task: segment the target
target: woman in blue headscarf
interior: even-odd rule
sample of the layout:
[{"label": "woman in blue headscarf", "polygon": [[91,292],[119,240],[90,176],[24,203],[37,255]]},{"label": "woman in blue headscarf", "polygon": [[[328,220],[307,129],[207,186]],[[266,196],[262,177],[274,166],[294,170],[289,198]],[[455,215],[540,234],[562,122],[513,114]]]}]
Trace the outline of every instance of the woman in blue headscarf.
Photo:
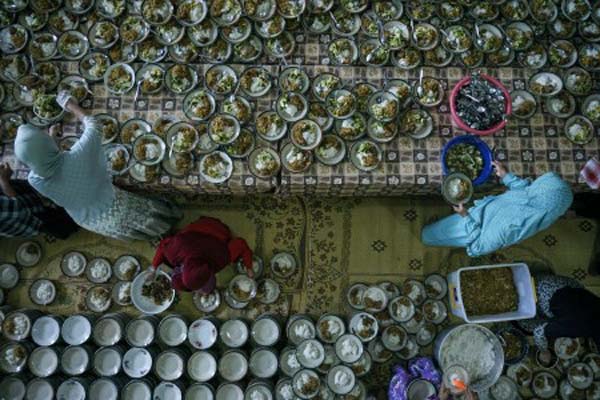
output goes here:
[{"label": "woman in blue headscarf", "polygon": [[123,240],[154,240],[163,237],[181,217],[181,211],[169,203],[145,198],[125,191],[113,186],[107,166],[106,158],[101,145],[101,133],[95,118],[88,116],[67,93],[61,92],[56,100],[66,111],[70,111],[84,123],[84,133],[68,152],[61,151],[51,137],[41,130],[27,123],[19,127],[15,143],[15,153],[18,159],[30,168],[28,182],[40,193],[65,209],[77,224],[86,229],[110,237]]},{"label": "woman in blue headscarf", "polygon": [[475,257],[491,253],[502,248],[518,243],[549,227],[567,211],[573,200],[573,194],[567,183],[554,173],[546,173],[532,182],[526,179],[522,179],[508,172],[502,164],[494,162],[496,173],[509,190],[498,196],[488,196],[474,202],[474,206],[467,210],[462,204],[453,208],[457,213],[425,227],[422,232],[422,242],[427,245],[436,246],[465,247],[469,256]]}]

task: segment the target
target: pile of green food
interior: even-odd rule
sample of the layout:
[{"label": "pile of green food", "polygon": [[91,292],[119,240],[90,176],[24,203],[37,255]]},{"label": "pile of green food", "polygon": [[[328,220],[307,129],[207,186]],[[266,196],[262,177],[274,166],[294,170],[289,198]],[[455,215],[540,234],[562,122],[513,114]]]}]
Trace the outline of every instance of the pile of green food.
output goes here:
[{"label": "pile of green food", "polygon": [[478,316],[500,314],[518,311],[518,295],[513,278],[512,272],[510,268],[494,268],[492,269],[467,270],[460,272],[461,290],[461,294],[463,305],[468,316]]},{"label": "pile of green food", "polygon": [[445,162],[449,172],[458,172],[462,173],[474,181],[481,173],[483,169],[483,158],[481,153],[477,148],[477,147],[471,144],[462,143],[451,147],[446,154]]}]

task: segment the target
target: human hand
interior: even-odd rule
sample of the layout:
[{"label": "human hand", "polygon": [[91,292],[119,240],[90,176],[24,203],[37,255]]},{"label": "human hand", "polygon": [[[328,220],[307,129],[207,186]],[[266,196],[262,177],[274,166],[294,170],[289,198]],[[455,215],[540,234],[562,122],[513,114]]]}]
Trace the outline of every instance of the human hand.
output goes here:
[{"label": "human hand", "polygon": [[448,388],[446,387],[444,383],[441,384],[438,395],[439,400],[446,400],[449,398],[450,392]]},{"label": "human hand", "polygon": [[507,170],[505,166],[501,163],[497,161],[492,161],[492,164],[496,172],[496,175],[502,180],[507,173]]},{"label": "human hand", "polygon": [[254,279],[254,274],[255,276],[253,269],[249,268],[246,268],[246,273],[248,277],[252,279],[253,277]]},{"label": "human hand", "polygon": [[468,400],[478,400],[478,395],[469,388],[468,388],[466,392],[465,393],[465,399]]},{"label": "human hand", "polygon": [[55,124],[50,127],[49,130],[49,135],[52,137],[61,137],[62,135],[62,127],[60,123],[59,124]]},{"label": "human hand", "polygon": [[3,163],[1,164],[0,165],[0,181],[4,182],[8,182],[10,179],[12,175],[13,171],[8,163]]},{"label": "human hand", "polygon": [[70,106],[77,103],[76,99],[67,91],[64,90],[59,92],[57,96],[56,101],[64,110],[69,111],[70,111]]},{"label": "human hand", "polygon": [[463,203],[461,203],[457,205],[453,205],[453,209],[455,212],[463,217],[465,217],[466,216],[468,212]]}]

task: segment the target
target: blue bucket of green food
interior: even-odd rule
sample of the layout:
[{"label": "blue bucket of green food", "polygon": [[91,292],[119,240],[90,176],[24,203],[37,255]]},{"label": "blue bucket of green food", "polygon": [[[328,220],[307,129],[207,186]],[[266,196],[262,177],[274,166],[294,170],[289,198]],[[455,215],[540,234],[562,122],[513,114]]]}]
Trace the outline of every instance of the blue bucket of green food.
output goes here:
[{"label": "blue bucket of green food", "polygon": [[459,172],[464,174],[471,179],[474,186],[483,184],[489,177],[492,172],[492,152],[486,143],[478,137],[470,135],[461,135],[452,139],[443,147],[441,156],[443,172],[446,175],[452,172]]}]

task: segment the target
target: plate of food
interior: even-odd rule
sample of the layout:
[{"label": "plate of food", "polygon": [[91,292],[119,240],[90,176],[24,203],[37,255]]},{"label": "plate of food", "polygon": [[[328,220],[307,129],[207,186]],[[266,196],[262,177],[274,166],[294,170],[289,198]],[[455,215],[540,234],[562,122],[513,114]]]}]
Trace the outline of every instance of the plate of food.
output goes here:
[{"label": "plate of food", "polygon": [[267,141],[272,141],[274,142],[279,140],[287,133],[287,125],[284,119],[282,118],[274,111],[265,111],[259,115],[256,121],[256,132],[261,138]]},{"label": "plate of food", "polygon": [[313,150],[319,145],[322,139],[322,133],[318,123],[308,119],[304,119],[294,123],[290,131],[290,139],[294,145],[303,150]]},{"label": "plate of food", "polygon": [[541,72],[534,75],[530,78],[529,85],[529,89],[533,94],[544,97],[549,97],[555,95],[562,90],[563,86],[563,82],[561,78],[557,75],[553,73],[547,72]]},{"label": "plate of food", "polygon": [[187,28],[187,33],[189,37],[196,46],[200,47],[207,46],[211,44],[217,39],[219,31],[217,26],[213,20],[209,18],[205,18],[201,23]]},{"label": "plate of food", "polygon": [[139,55],[139,48],[137,44],[130,44],[123,42],[116,42],[118,43],[107,52],[112,62],[118,63],[122,62],[129,63],[133,62]]},{"label": "plate of food", "polygon": [[109,92],[115,95],[122,95],[130,91],[133,87],[135,83],[135,72],[129,64],[123,63],[118,63],[110,66],[107,70],[104,76],[104,82],[106,87]]},{"label": "plate of food", "polygon": [[162,88],[165,71],[162,67],[156,64],[146,64],[137,71],[136,76],[136,84],[139,85],[140,91],[141,93],[146,95],[153,94],[160,92]]},{"label": "plate of food", "polygon": [[235,95],[230,95],[221,102],[220,112],[234,116],[238,120],[240,124],[245,125],[249,123],[252,119],[253,115],[252,107],[248,100],[241,96]]},{"label": "plate of food", "polygon": [[563,77],[564,81],[564,85],[565,89],[571,93],[576,96],[584,96],[589,94],[593,87],[593,80],[589,72],[581,68],[574,67],[566,70]]},{"label": "plate of food", "polygon": [[146,38],[150,32],[149,26],[145,21],[140,15],[128,15],[119,26],[119,33],[122,41],[129,44],[138,43],[142,42]]},{"label": "plate of food", "polygon": [[194,167],[195,161],[195,156],[191,153],[168,153],[162,162],[162,166],[164,170],[172,176],[177,177],[183,177],[192,171]]},{"label": "plate of food", "polygon": [[168,309],[174,301],[175,293],[171,286],[171,279],[168,274],[161,270],[156,271],[150,270],[146,270],[138,275],[134,280],[131,287],[131,299],[135,307],[140,311],[146,314],[158,314]]},{"label": "plate of food", "polygon": [[278,115],[283,119],[290,122],[295,122],[305,117],[308,111],[308,104],[306,98],[301,94],[293,92],[283,92],[278,98],[276,102],[276,110]]},{"label": "plate of food", "polygon": [[200,175],[207,181],[211,183],[218,184],[225,182],[230,178],[233,172],[233,162],[227,154],[221,151],[215,151],[208,154],[203,157],[200,162]]},{"label": "plate of food", "polygon": [[56,54],[57,50],[57,46],[58,40],[57,36],[47,32],[41,32],[43,33],[34,34],[29,44],[28,48],[30,53],[34,60],[39,61],[46,61],[51,59]]},{"label": "plate of food", "polygon": [[231,93],[237,88],[238,78],[236,73],[232,68],[225,65],[214,65],[208,69],[205,76],[206,87],[212,92],[217,95],[226,95]]},{"label": "plate of food", "polygon": [[199,50],[188,37],[183,37],[182,39],[172,45],[168,46],[168,53],[173,60],[174,61],[180,63],[191,63],[198,56]]},{"label": "plate of food", "polygon": [[115,262],[113,266],[113,271],[114,275],[118,280],[125,281],[133,281],[141,269],[141,265],[139,261],[133,256],[127,255],[123,255],[118,258]]},{"label": "plate of food", "polygon": [[196,71],[191,66],[183,64],[175,64],[166,71],[165,78],[165,85],[170,91],[177,95],[185,94],[192,90],[196,85],[198,81],[198,77]]},{"label": "plate of food", "polygon": [[19,85],[14,85],[12,94],[16,101],[22,105],[28,107],[32,106],[34,101],[35,97],[46,92],[45,83],[41,78],[35,75],[26,75],[18,80]]},{"label": "plate of food", "polygon": [[62,118],[64,114],[64,110],[59,106],[54,95],[40,94],[34,100],[33,107],[33,111],[35,115],[44,120],[49,121],[55,122]]},{"label": "plate of food", "polygon": [[511,92],[512,108],[512,112],[515,117],[520,119],[529,120],[533,114],[537,111],[537,103],[535,97],[530,93],[524,90],[516,90]]},{"label": "plate of food", "polygon": [[110,308],[111,304],[111,293],[109,289],[105,287],[101,286],[94,286],[88,290],[85,300],[87,308],[92,312],[97,313],[102,313],[106,311]]},{"label": "plate of food", "polygon": [[250,35],[248,39],[242,42],[233,45],[233,54],[234,62],[250,63],[258,59],[262,55],[263,51],[263,44],[260,38],[254,35]]},{"label": "plate of food", "polygon": [[354,95],[348,90],[344,89],[336,89],[331,92],[327,97],[326,102],[326,106],[327,110],[333,118],[339,119],[343,119],[348,118],[356,111],[356,99]]},{"label": "plate of food", "polygon": [[79,15],[71,14],[62,8],[50,14],[48,22],[48,26],[53,33],[60,34],[64,32],[77,29],[79,25]]},{"label": "plate of food", "polygon": [[342,83],[341,79],[337,76],[329,73],[322,73],[314,78],[312,82],[312,93],[317,99],[321,101],[325,101],[327,97],[333,90],[342,88]]},{"label": "plate of food", "polygon": [[3,53],[8,54],[13,54],[18,52],[22,50],[27,44],[29,34],[26,28],[22,25],[14,24],[3,28],[0,32],[0,49]]},{"label": "plate of food", "polygon": [[106,113],[102,113],[95,116],[96,120],[99,124],[102,135],[102,144],[105,145],[114,141],[119,133],[119,124],[116,118],[111,115]]},{"label": "plate of food", "polygon": [[236,22],[228,26],[221,28],[221,35],[223,39],[229,43],[234,44],[240,43],[244,41],[249,37],[252,32],[252,24],[248,18],[241,18]]},{"label": "plate of food", "polygon": [[322,163],[326,165],[335,165],[341,162],[344,158],[346,154],[346,146],[343,140],[339,136],[331,134],[327,134],[329,135],[324,135],[322,140],[318,147],[315,150],[315,157]]},{"label": "plate of food", "polygon": [[96,0],[96,10],[100,16],[108,19],[112,19],[116,18],[122,14],[126,9],[126,4],[125,0]]},{"label": "plate of food", "polygon": [[225,145],[224,149],[228,155],[229,155],[233,158],[243,158],[247,157],[254,148],[256,140],[254,134],[249,130],[245,128],[242,128],[238,137],[231,144]]},{"label": "plate of food", "polygon": [[577,104],[574,96],[566,90],[562,90],[561,92],[552,97],[548,97],[544,99],[544,103],[549,113],[558,118],[562,118],[563,119],[568,118],[575,113]]},{"label": "plate of food", "polygon": [[594,135],[594,127],[591,121],[587,118],[579,115],[575,115],[567,120],[565,124],[565,136],[572,142],[579,145],[584,145],[588,143],[593,139]]},{"label": "plate of food", "polygon": [[199,136],[197,131],[191,124],[184,122],[179,122],[172,125],[168,130],[166,136],[166,144],[176,153],[184,153],[193,151],[198,143]]},{"label": "plate of food", "polygon": [[170,20],[173,15],[174,8],[172,3],[167,0],[145,0],[142,4],[141,9],[142,15],[145,19],[150,25],[162,25],[166,23]]},{"label": "plate of food", "polygon": [[384,122],[392,121],[398,115],[399,107],[399,100],[392,93],[384,91],[379,91],[374,93],[369,97],[368,104],[368,111],[371,116],[377,120]]},{"label": "plate of food", "polygon": [[85,55],[85,56],[81,61],[79,65],[79,70],[82,76],[87,80],[93,82],[102,80],[106,71],[111,63],[109,58],[106,54],[97,52],[92,52]]},{"label": "plate of food", "polygon": [[358,169],[367,172],[375,170],[380,164],[383,158],[382,150],[377,143],[369,140],[361,140],[353,145],[350,150],[350,159],[353,165]]},{"label": "plate of food", "polygon": [[473,41],[470,33],[468,29],[461,25],[453,25],[443,30],[443,37],[441,42],[444,48],[450,52],[455,53],[459,53],[464,52],[470,49],[473,45]]},{"label": "plate of food", "polygon": [[58,40],[58,52],[61,56],[70,61],[78,60],[84,57],[89,49],[89,44],[88,40],[80,31],[71,30],[63,33]]},{"label": "plate of food", "polygon": [[87,82],[82,76],[74,75],[70,75],[65,77],[59,82],[58,87],[58,92],[65,91],[75,98],[78,102],[82,102],[87,96],[90,92]]},{"label": "plate of food", "polygon": [[92,47],[98,49],[106,49],[112,47],[119,39],[119,30],[116,25],[109,21],[102,20],[95,23],[90,29],[88,33],[88,39]]},{"label": "plate of food", "polygon": [[293,173],[299,173],[307,170],[311,166],[313,158],[312,152],[298,148],[292,143],[287,143],[281,150],[282,159],[284,168]]},{"label": "plate of food", "polygon": [[131,289],[132,283],[127,281],[119,281],[113,286],[112,293],[112,300],[117,304],[121,306],[127,306],[131,304]]},{"label": "plate of food", "polygon": [[582,105],[581,110],[582,114],[587,118],[594,123],[600,123],[600,94],[594,94],[585,98]]},{"label": "plate of food", "polygon": [[[334,119],[328,112],[324,104],[323,103],[312,101],[314,102],[310,102],[308,111],[307,118],[312,120],[316,122],[319,126],[322,132],[328,131],[332,127],[334,123]],[[354,113],[350,119],[360,114],[358,113]],[[337,122],[341,120],[336,120]]]},{"label": "plate of food", "polygon": [[240,81],[240,88],[245,94],[251,97],[262,97],[268,93],[272,86],[271,76],[267,70],[261,67],[249,67],[241,74]]},{"label": "plate of food", "polygon": [[207,6],[204,1],[190,0],[184,0],[178,4],[176,9],[175,16],[178,22],[185,26],[193,26],[198,24],[203,21],[207,14]]},{"label": "plate of food", "polygon": [[397,126],[397,122],[393,121],[385,122],[379,121],[372,117],[370,117],[367,124],[367,131],[370,138],[377,142],[382,143],[386,143],[392,141],[397,135],[398,131]]},{"label": "plate of food", "polygon": [[183,111],[188,118],[194,121],[202,121],[206,120],[214,113],[216,106],[215,97],[207,91],[203,89],[198,89],[191,92],[184,98],[183,105]]},{"label": "plate of food", "polygon": [[130,155],[127,147],[121,144],[109,144],[104,146],[104,151],[106,156],[108,169],[111,175],[121,175],[126,172],[128,166],[130,162]]},{"label": "plate of food", "polygon": [[430,77],[424,77],[421,83],[418,83],[413,86],[413,97],[417,103],[424,107],[435,107],[442,103],[444,96],[444,90],[440,81]]},{"label": "plate of food", "polygon": [[121,127],[120,136],[121,142],[126,145],[133,145],[134,141],[139,137],[143,135],[148,134],[152,131],[151,125],[147,121],[138,118],[134,118],[126,121]]},{"label": "plate of food", "polygon": [[335,120],[335,130],[339,136],[343,139],[347,141],[354,141],[359,139],[365,135],[368,131],[367,126],[367,120],[364,114],[360,113],[356,113],[349,118],[342,120]]},{"label": "plate of food", "polygon": [[210,4],[209,13],[210,17],[220,26],[226,26],[234,24],[240,17],[242,13],[242,7],[241,2],[237,1],[228,2],[226,1],[217,1]]},{"label": "plate of food", "polygon": [[457,205],[469,202],[473,194],[473,186],[472,181],[469,177],[459,172],[453,172],[445,177],[442,183],[442,194],[445,200],[452,204]]},{"label": "plate of food", "polygon": [[236,140],[241,130],[239,121],[233,116],[226,114],[217,114],[208,122],[208,132],[212,141],[215,143],[223,145],[229,144]]},{"label": "plate of food", "polygon": [[279,171],[281,167],[281,161],[278,153],[273,149],[266,147],[258,147],[249,154],[249,167],[251,172],[256,176],[263,179],[267,179],[276,175]]},{"label": "plate of food", "polygon": [[148,166],[140,163],[136,163],[129,169],[129,173],[132,178],[139,182],[146,183],[154,181],[159,175],[160,169],[159,165]]},{"label": "plate of food", "polygon": [[157,135],[153,134],[145,134],[135,139],[133,146],[133,157],[140,163],[149,166],[159,164],[165,156],[166,148],[164,141]]},{"label": "plate of food", "polygon": [[141,42],[138,46],[139,50],[138,56],[141,61],[148,63],[158,63],[166,57],[168,53],[167,46],[160,43],[156,36],[149,36]]},{"label": "plate of food", "polygon": [[257,282],[245,275],[236,275],[230,282],[227,289],[229,293],[237,302],[241,302],[246,303],[250,301],[256,297],[257,291]]},{"label": "plate of food", "polygon": [[295,49],[296,42],[294,37],[289,31],[284,31],[282,34],[274,38],[267,39],[265,42],[265,50],[266,54],[272,57],[277,58],[283,58],[291,56]]},{"label": "plate of food", "polygon": [[304,93],[310,88],[310,79],[307,74],[302,68],[298,67],[286,67],[281,73],[279,77],[279,85],[280,89],[284,92],[289,91]]},{"label": "plate of food", "polygon": [[336,65],[351,65],[357,60],[358,56],[358,48],[354,40],[347,38],[339,38],[329,43],[328,52],[331,64]]}]

